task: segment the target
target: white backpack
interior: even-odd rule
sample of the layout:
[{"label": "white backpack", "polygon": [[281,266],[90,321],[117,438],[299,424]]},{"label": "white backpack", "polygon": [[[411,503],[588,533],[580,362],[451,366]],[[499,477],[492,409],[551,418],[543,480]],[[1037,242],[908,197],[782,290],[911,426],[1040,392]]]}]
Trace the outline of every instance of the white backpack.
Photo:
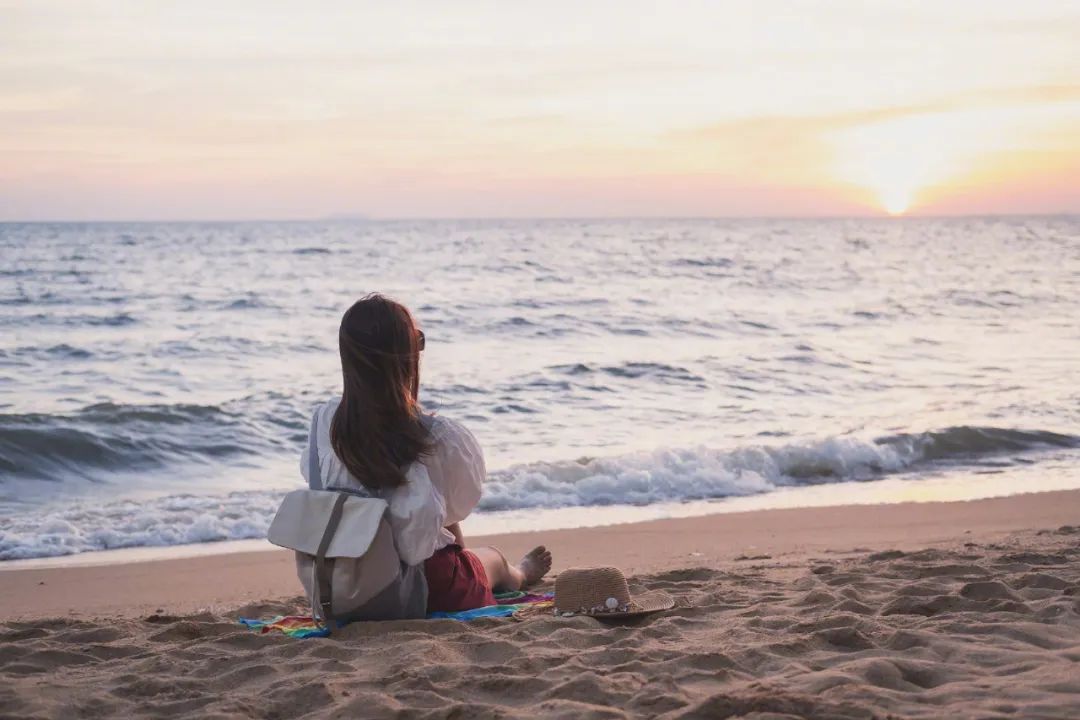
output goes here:
[{"label": "white backpack", "polygon": [[385,500],[373,496],[365,490],[323,488],[316,442],[318,412],[312,422],[309,444],[309,489],[294,490],[286,495],[269,528],[268,539],[273,544],[294,550],[298,576],[312,605],[313,616],[321,621],[331,634],[344,621],[422,618],[426,613],[427,587],[422,565],[408,566],[401,561],[388,518],[389,506]]}]

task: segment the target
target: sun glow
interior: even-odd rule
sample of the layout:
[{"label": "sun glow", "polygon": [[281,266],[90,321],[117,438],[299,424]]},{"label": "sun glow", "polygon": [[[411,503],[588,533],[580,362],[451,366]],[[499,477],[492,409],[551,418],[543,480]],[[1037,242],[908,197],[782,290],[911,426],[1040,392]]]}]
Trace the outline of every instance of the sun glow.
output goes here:
[{"label": "sun glow", "polygon": [[846,129],[835,138],[838,161],[837,171],[839,176],[870,192],[882,210],[891,215],[899,215],[909,210],[920,191],[963,170],[961,160],[943,127],[942,117],[934,115],[902,117]]},{"label": "sun glow", "polygon": [[[891,215],[904,214],[912,210],[934,205],[973,181],[975,172],[997,153],[1008,152],[1015,154],[1025,149],[1024,135],[1040,129],[1045,136],[1059,126],[1062,110],[1078,111],[1075,103],[1038,106],[974,107],[908,114],[837,129],[829,135],[834,161],[832,171],[837,178],[861,188],[881,210]],[[1001,177],[981,177],[976,184],[989,185],[1001,181]],[[1074,142],[1066,137],[1064,144]]]},{"label": "sun glow", "polygon": [[878,198],[882,208],[890,215],[897,216],[904,214],[911,205],[911,200],[909,192],[901,188],[897,188],[881,193]]}]

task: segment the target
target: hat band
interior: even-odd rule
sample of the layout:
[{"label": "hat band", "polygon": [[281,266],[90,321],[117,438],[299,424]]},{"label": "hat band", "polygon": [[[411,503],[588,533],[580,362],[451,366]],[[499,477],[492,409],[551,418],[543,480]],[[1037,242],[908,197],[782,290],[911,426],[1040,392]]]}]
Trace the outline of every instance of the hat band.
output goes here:
[{"label": "hat band", "polygon": [[554,614],[566,617],[577,615],[624,614],[639,609],[631,602],[626,604],[610,606],[606,604],[597,605],[592,607],[581,607],[575,610],[562,610],[558,608],[554,609]]}]

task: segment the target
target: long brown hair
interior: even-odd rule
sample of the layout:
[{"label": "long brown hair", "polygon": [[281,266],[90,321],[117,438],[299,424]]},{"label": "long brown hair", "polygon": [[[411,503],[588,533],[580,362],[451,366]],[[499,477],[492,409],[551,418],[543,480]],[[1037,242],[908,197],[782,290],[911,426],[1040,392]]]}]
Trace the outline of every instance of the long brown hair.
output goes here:
[{"label": "long brown hair", "polygon": [[419,402],[419,359],[421,336],[408,309],[393,300],[377,294],[371,294],[358,301],[345,312],[339,329],[339,346],[344,384],[341,402],[334,415],[330,430],[331,444],[336,454],[351,474],[367,488],[373,490],[396,487],[406,483],[404,470],[432,447],[428,432],[422,423]]}]

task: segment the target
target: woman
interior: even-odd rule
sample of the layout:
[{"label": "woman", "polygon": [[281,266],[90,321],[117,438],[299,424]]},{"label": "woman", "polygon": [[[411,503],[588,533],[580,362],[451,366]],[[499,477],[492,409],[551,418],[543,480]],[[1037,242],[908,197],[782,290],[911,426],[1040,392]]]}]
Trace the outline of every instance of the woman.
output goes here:
[{"label": "woman", "polygon": [[474,509],[480,498],[486,472],[482,452],[474,436],[458,422],[422,413],[419,403],[419,354],[424,348],[424,338],[406,307],[374,293],[358,301],[344,314],[338,336],[344,383],[342,396],[318,406],[312,423],[319,478],[309,478],[309,450],[304,451],[300,469],[313,487],[350,489],[387,500],[396,549],[403,563],[426,580],[426,612],[464,610],[494,604],[493,592],[515,590],[537,583],[551,568],[551,554],[539,545],[514,566],[495,547],[466,548],[459,523]]}]

